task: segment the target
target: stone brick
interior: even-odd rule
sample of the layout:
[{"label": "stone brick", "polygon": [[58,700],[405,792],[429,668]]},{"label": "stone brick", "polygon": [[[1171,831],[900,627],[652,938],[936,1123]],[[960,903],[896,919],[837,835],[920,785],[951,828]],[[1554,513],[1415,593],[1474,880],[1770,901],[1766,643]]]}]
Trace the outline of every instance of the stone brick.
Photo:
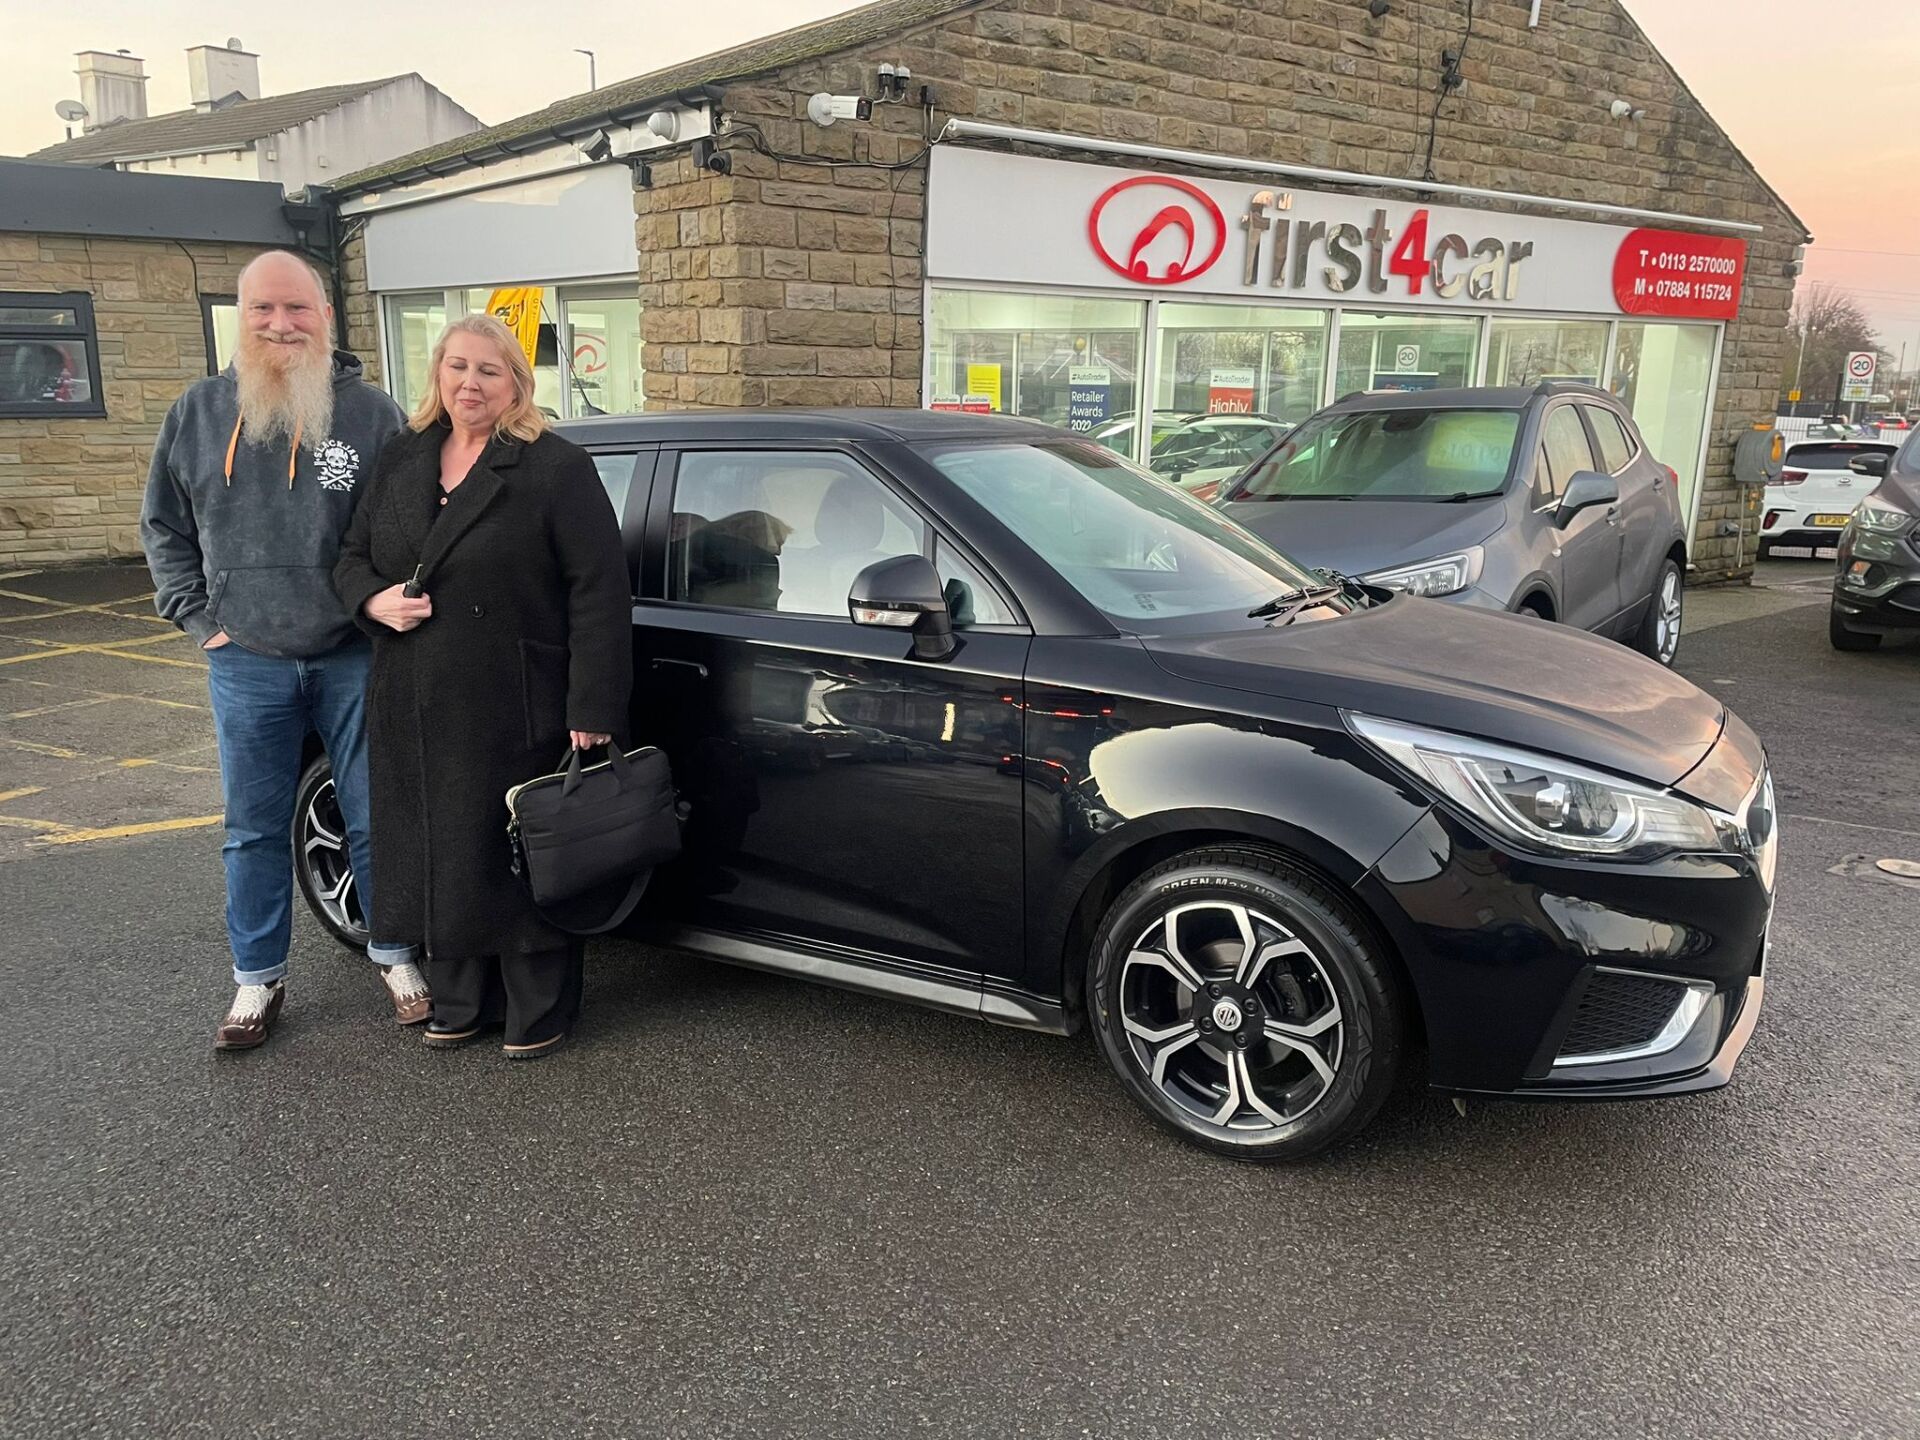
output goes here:
[{"label": "stone brick", "polygon": [[775,311],[766,316],[768,338],[775,343],[821,346],[863,346],[873,344],[874,324],[871,316],[820,311]]}]

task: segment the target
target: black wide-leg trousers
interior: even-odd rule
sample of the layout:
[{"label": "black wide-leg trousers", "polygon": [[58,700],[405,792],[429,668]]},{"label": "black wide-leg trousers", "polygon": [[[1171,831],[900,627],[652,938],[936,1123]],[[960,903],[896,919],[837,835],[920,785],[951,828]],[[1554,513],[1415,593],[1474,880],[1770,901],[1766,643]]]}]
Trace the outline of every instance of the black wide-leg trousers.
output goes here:
[{"label": "black wide-leg trousers", "polygon": [[534,1045],[571,1031],[578,1018],[582,994],[584,943],[576,939],[558,948],[525,954],[493,955],[459,959],[428,958],[426,968],[433,999],[433,1019],[444,1028],[460,1030],[476,1025],[505,1024],[504,1044]]}]

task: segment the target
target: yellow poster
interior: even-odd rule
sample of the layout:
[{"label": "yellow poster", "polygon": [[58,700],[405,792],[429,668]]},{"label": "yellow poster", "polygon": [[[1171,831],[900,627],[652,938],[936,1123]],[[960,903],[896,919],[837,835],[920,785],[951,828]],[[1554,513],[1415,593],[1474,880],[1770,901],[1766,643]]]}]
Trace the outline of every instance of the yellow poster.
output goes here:
[{"label": "yellow poster", "polygon": [[487,313],[500,320],[515,334],[530,365],[534,364],[537,348],[541,309],[542,289],[535,286],[497,289],[491,293],[487,305]]},{"label": "yellow poster", "polygon": [[989,399],[993,412],[1003,411],[1002,382],[1002,366],[997,363],[969,363],[967,367],[967,394],[974,396],[983,396]]}]

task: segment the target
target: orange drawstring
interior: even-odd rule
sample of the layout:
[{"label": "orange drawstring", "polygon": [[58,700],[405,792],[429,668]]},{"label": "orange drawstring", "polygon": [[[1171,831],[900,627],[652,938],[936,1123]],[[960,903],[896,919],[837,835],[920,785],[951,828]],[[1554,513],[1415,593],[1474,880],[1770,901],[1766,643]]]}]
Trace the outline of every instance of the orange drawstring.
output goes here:
[{"label": "orange drawstring", "polygon": [[[234,460],[241,432],[242,421],[238,417],[225,454],[224,473],[226,487],[231,487]],[[301,426],[297,420],[292,440],[288,469],[288,489],[293,490],[299,441],[301,437]]]}]

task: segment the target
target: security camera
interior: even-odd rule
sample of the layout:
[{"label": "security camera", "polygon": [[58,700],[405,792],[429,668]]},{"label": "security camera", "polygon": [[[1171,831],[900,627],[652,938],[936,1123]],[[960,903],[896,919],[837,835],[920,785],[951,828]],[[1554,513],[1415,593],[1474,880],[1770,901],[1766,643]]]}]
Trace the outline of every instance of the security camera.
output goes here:
[{"label": "security camera", "polygon": [[573,140],[574,147],[589,161],[596,162],[609,158],[612,153],[612,140],[604,129],[595,129]]},{"label": "security camera", "polygon": [[720,150],[711,138],[702,138],[692,143],[690,154],[695,166],[719,175],[730,175],[732,168],[731,156]]},{"label": "security camera", "polygon": [[1390,0],[1369,0],[1368,10],[1370,15],[1376,19],[1384,18],[1391,10]]},{"label": "security camera", "polygon": [[829,127],[838,121],[852,119],[865,120],[871,117],[872,101],[864,96],[843,96],[820,92],[811,96],[807,105],[807,118],[820,127]]}]

